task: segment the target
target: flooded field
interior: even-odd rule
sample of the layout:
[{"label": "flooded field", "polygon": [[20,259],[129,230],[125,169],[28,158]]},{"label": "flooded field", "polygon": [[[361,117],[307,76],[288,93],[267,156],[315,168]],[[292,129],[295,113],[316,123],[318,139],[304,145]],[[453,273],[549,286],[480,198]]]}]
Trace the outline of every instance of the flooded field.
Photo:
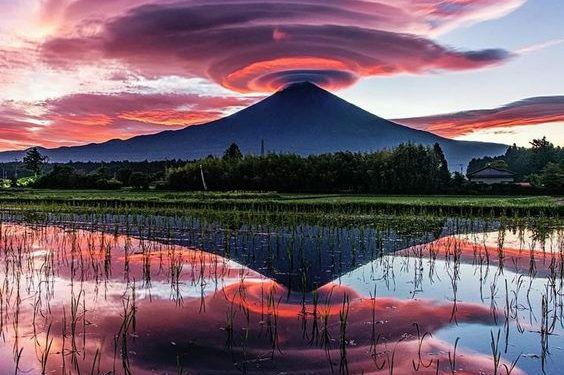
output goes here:
[{"label": "flooded field", "polygon": [[210,220],[153,218],[140,220],[120,217],[93,219],[80,217],[34,220],[5,216],[0,225],[0,374],[218,374],[243,373],[298,374],[527,374],[559,374],[564,358],[563,284],[564,228],[546,222],[533,224],[467,219],[391,219],[375,224],[329,226],[303,223],[231,225]]}]

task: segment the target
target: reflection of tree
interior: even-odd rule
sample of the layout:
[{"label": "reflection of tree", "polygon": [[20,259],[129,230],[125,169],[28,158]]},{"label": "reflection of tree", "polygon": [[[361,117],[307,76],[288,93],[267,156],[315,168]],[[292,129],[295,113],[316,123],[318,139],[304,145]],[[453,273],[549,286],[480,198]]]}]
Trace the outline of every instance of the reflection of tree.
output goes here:
[{"label": "reflection of tree", "polygon": [[552,231],[552,230],[547,227],[535,226],[536,227],[531,227],[531,233],[532,231],[531,240],[536,241],[544,248],[545,244],[546,241]]},{"label": "reflection of tree", "polygon": [[553,235],[561,230],[558,221],[554,219],[548,219],[538,218],[536,219],[530,219],[523,222],[521,221],[508,223],[503,227],[518,233],[519,233],[522,238],[526,232],[528,235],[528,240],[540,244],[541,248],[544,248],[547,240]]}]

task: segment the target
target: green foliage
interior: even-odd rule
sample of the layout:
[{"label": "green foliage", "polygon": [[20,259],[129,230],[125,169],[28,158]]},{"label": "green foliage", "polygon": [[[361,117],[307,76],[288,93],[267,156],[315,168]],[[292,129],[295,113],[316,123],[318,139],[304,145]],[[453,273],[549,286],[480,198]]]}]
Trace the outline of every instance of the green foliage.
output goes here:
[{"label": "green foliage", "polygon": [[238,160],[242,158],[243,156],[237,144],[234,143],[233,142],[225,152],[223,158],[225,160]]},{"label": "green foliage", "polygon": [[541,176],[539,174],[533,173],[527,177],[527,182],[528,182],[533,186],[538,188],[542,188],[543,186],[543,184]]},{"label": "green foliage", "polygon": [[223,191],[232,190],[296,192],[337,192],[341,191],[360,192],[439,192],[447,190],[450,178],[444,155],[438,145],[433,148],[405,143],[392,151],[383,151],[367,154],[343,152],[305,157],[294,155],[269,154],[265,156],[238,156],[233,145],[226,151],[226,157],[221,159],[210,158],[188,163],[182,167],[169,169],[167,176],[168,188],[182,190],[201,190],[200,164],[202,166],[207,184],[211,190]]},{"label": "green foliage", "polygon": [[561,163],[564,159],[564,148],[560,147],[556,147],[545,138],[540,139],[536,139],[530,142],[531,148],[518,147],[514,145],[508,148],[505,154],[497,157],[486,157],[478,159],[473,159],[468,166],[468,173],[472,172],[488,165],[496,166],[508,169],[516,174],[517,181],[535,181],[534,174],[540,174],[543,169],[550,163]]},{"label": "green foliage", "polygon": [[31,186],[36,182],[37,178],[33,176],[29,176],[27,177],[23,177],[18,179],[17,184],[18,187],[27,187]]},{"label": "green foliage", "polygon": [[[74,163],[49,165],[46,173],[33,183],[32,187],[48,189],[118,189],[123,186],[137,189],[198,191],[202,190],[201,165],[208,188],[213,191],[274,191],[292,193],[318,192],[323,193],[430,194],[536,194],[544,192],[559,193],[558,184],[554,182],[554,168],[548,168],[546,179],[548,184],[543,183],[542,169],[534,174],[529,174],[533,188],[513,185],[481,186],[469,184],[462,174],[450,175],[444,154],[439,145],[431,147],[411,144],[403,144],[394,149],[365,154],[361,153],[342,152],[305,157],[289,154],[268,154],[264,156],[241,156],[236,145],[232,145],[226,152],[227,158],[208,157],[200,160],[186,162],[175,161],[148,162]],[[513,155],[511,160],[517,160],[516,155],[532,155],[533,150],[511,147],[506,154]],[[544,155],[552,145],[537,141],[534,152]],[[478,161],[503,166],[508,161],[500,158],[485,158]],[[561,148],[554,148],[553,153],[558,157]]]},{"label": "green foliage", "polygon": [[3,188],[9,188],[7,187],[16,188],[22,188],[29,187],[33,186],[36,182],[37,178],[33,176],[28,176],[15,179],[17,178],[13,177],[12,179],[8,180],[3,180],[0,182],[0,186]]},{"label": "green foliage", "polygon": [[[119,189],[124,186],[130,186],[139,189],[147,189],[149,185],[159,179],[164,178],[164,170],[153,174],[132,170],[130,162],[123,162],[121,168],[116,167],[120,164],[114,163],[108,164],[98,164],[99,167],[86,173],[84,169],[75,167],[76,163],[62,164],[55,164],[50,171],[39,178],[33,185],[33,187],[40,188],[81,189],[92,189],[115,190]],[[163,169],[166,164],[159,164]]]},{"label": "green foliage", "polygon": [[[562,155],[562,150],[559,148],[555,148],[554,145],[546,140],[546,136],[541,139],[534,140],[530,143],[532,154],[531,161],[532,165],[535,170],[541,170],[550,163],[558,161],[564,159],[564,155]],[[560,157],[558,157],[558,153],[560,153]]]},{"label": "green foliage", "polygon": [[122,167],[117,170],[116,174],[116,178],[124,184],[128,184],[133,171],[131,168],[126,167]]},{"label": "green foliage", "polygon": [[564,217],[564,207],[558,199],[546,196],[466,196],[462,195],[450,196],[335,194],[289,194],[281,193],[213,192],[205,193],[204,198],[200,192],[174,192],[121,190],[117,191],[61,190],[25,190],[0,193],[0,203],[6,211],[14,210],[19,213],[26,211],[33,212],[75,212],[81,214],[91,213],[125,215],[162,215],[181,216],[194,212],[221,217],[228,213],[236,218],[248,216],[276,216],[291,221],[307,216],[323,218],[331,220],[345,217],[347,222],[352,217],[370,222],[383,214],[388,220],[391,215],[465,215],[485,217],[541,216],[550,219],[552,224],[557,217]]},{"label": "green foliage", "polygon": [[38,147],[36,147],[29,149],[23,159],[24,164],[27,169],[33,172],[35,176],[39,175],[42,171],[43,167],[47,160],[47,157],[41,154],[37,148]]},{"label": "green foliage", "polygon": [[149,185],[149,176],[147,176],[147,174],[140,172],[132,172],[129,178],[128,186],[129,186],[140,189],[147,189]]},{"label": "green foliage", "polygon": [[435,156],[439,163],[439,167],[438,176],[440,183],[444,185],[449,183],[452,177],[448,168],[448,163],[442,149],[438,143],[435,143],[433,149]]},{"label": "green foliage", "polygon": [[469,183],[468,181],[463,174],[459,172],[455,172],[452,177],[451,181],[450,182],[450,191],[456,193],[464,193],[468,191],[468,187]]},{"label": "green foliage", "polygon": [[96,187],[97,189],[106,190],[117,190],[121,189],[123,185],[122,182],[114,178],[110,179],[101,178],[96,181]]},{"label": "green foliage", "polygon": [[487,164],[487,166],[500,169],[508,169],[509,167],[508,163],[505,160],[501,159],[497,159],[499,160],[495,160]]},{"label": "green foliage", "polygon": [[115,190],[121,188],[123,184],[117,179],[107,177],[103,169],[89,174],[83,174],[79,173],[69,165],[55,165],[49,173],[44,175],[33,184],[34,187],[43,188],[76,189],[92,189]]},{"label": "green foliage", "polygon": [[548,163],[542,171],[541,180],[545,188],[551,191],[560,193],[564,192],[564,162],[559,163],[559,164],[551,162],[552,163]]}]

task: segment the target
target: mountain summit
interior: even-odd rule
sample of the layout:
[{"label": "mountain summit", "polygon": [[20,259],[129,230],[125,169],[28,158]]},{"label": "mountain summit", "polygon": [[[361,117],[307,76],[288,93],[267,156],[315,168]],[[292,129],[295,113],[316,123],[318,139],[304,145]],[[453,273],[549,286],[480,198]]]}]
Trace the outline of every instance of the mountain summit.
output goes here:
[{"label": "mountain summit", "polygon": [[[232,142],[237,143],[244,154],[258,154],[261,150],[261,142],[264,141],[267,151],[272,152],[306,155],[340,151],[367,152],[392,148],[402,143],[410,142],[431,145],[437,142],[441,145],[452,169],[458,169],[459,164],[466,166],[470,159],[487,155],[496,155],[504,152],[507,146],[489,143],[456,141],[440,137],[431,133],[417,130],[380,118],[348,102],[309,82],[292,84],[259,102],[230,116],[203,125],[191,126],[181,130],[167,131],[152,135],[139,136],[126,140],[112,140],[104,143],[42,150],[52,162],[85,161],[188,159],[202,158],[208,155],[221,155]],[[23,152],[0,152],[0,161],[13,161],[15,157],[22,158]]]}]

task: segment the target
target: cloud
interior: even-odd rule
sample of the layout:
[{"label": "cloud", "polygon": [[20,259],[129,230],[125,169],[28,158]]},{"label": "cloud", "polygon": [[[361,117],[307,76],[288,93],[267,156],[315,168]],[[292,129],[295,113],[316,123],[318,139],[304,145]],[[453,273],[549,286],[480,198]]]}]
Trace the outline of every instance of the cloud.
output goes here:
[{"label": "cloud", "polygon": [[231,112],[234,108],[252,103],[256,98],[234,98],[231,91],[244,93],[271,92],[295,81],[311,81],[330,89],[348,87],[364,77],[404,74],[426,74],[484,68],[504,63],[515,56],[508,51],[496,48],[473,51],[464,51],[432,41],[436,36],[459,27],[503,16],[522,5],[524,0],[208,0],[28,0],[0,1],[0,13],[8,16],[0,31],[0,149],[25,148],[35,144],[50,147],[103,141],[113,138],[125,138],[208,121]]},{"label": "cloud", "polygon": [[36,145],[51,147],[97,142],[117,138],[124,139],[143,134],[149,134],[169,129],[178,129],[191,125],[208,122],[223,116],[237,108],[248,105],[257,99],[231,96],[208,96],[197,94],[172,94],[160,93],[150,94],[121,93],[117,94],[77,94],[44,101],[33,105],[22,103],[3,103],[0,107],[0,149],[21,149]]},{"label": "cloud", "polygon": [[[161,2],[135,0],[111,2],[102,0],[93,7],[91,2],[77,1],[67,6],[64,31],[42,45],[43,58],[52,65],[64,68],[70,65],[102,60],[118,61],[148,76],[172,74],[205,78],[237,92],[270,92],[297,81],[310,81],[332,89],[349,86],[363,77],[399,74],[418,74],[475,69],[501,64],[512,57],[511,53],[502,49],[463,51],[443,46],[433,41],[428,37],[460,25],[500,16],[523,4],[522,0],[491,1],[487,0],[416,1],[412,0],[389,1],[331,0],[273,0],[266,3],[252,0],[228,0]],[[111,9],[113,17],[104,17],[103,9]]]},{"label": "cloud", "polygon": [[492,109],[475,110],[444,114],[393,120],[399,123],[418,129],[429,131],[447,137],[455,137],[490,128],[504,128],[528,125],[536,125],[559,122],[564,122],[564,96],[548,96],[529,98],[511,103],[501,107]]},{"label": "cloud", "polygon": [[522,54],[528,54],[543,50],[544,49],[559,45],[564,42],[564,39],[553,39],[551,40],[550,40],[534,44],[521,48],[517,51],[517,53]]},{"label": "cloud", "polygon": [[193,9],[201,17],[199,24],[204,24],[220,26],[215,20],[222,19],[227,20],[222,24],[234,24],[251,21],[258,21],[264,24],[328,24],[358,26],[390,31],[406,32],[418,34],[439,34],[461,26],[501,17],[523,5],[527,0],[332,0],[208,0],[204,2],[197,0],[99,0],[95,2],[88,0],[44,0],[41,15],[41,22],[46,23],[55,21],[67,31],[73,27],[83,32],[94,24],[99,24],[109,19],[143,7],[169,7],[176,8],[180,6]]}]

